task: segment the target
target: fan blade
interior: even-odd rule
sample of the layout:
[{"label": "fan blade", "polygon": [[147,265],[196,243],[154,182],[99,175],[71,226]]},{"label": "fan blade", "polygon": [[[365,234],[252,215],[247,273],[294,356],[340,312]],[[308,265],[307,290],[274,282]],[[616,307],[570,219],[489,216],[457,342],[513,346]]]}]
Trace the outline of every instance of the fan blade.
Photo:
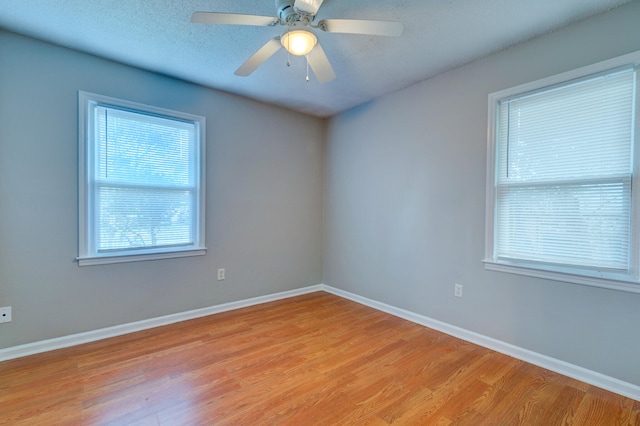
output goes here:
[{"label": "fan blade", "polygon": [[315,16],[323,2],[323,0],[296,0],[294,4],[294,10],[302,12],[309,15]]},{"label": "fan blade", "polygon": [[335,79],[336,75],[324,51],[319,43],[318,43],[307,56],[308,62],[320,83],[325,83]]},{"label": "fan blade", "polygon": [[270,40],[264,45],[236,70],[234,74],[238,76],[248,76],[254,72],[258,67],[266,61],[282,47],[279,35]]},{"label": "fan blade", "polygon": [[386,21],[364,20],[336,19],[326,19],[328,20],[323,20],[318,23],[318,28],[326,32],[359,34],[387,36],[398,36],[402,34],[403,30],[403,24],[399,22]]},{"label": "fan blade", "polygon": [[227,13],[207,12],[194,12],[191,17],[191,23],[218,24],[241,25],[264,26],[272,26],[280,23],[279,18],[265,16]]}]

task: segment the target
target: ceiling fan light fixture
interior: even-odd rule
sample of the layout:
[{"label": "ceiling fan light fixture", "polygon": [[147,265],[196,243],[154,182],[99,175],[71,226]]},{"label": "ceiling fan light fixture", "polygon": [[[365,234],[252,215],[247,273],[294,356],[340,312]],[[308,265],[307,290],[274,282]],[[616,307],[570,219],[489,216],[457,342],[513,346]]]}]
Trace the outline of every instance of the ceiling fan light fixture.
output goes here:
[{"label": "ceiling fan light fixture", "polygon": [[281,38],[281,45],[291,54],[297,56],[303,56],[309,53],[314,48],[317,43],[317,37],[312,32],[305,30],[294,30],[285,33]]}]

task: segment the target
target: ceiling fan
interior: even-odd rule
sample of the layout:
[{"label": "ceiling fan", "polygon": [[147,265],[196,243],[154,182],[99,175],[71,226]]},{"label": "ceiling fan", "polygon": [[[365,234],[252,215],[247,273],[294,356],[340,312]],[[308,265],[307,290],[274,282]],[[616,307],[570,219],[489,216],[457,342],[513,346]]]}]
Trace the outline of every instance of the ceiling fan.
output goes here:
[{"label": "ceiling fan", "polygon": [[403,30],[403,24],[399,22],[371,20],[336,19],[324,19],[314,24],[315,17],[324,0],[275,0],[277,12],[277,17],[229,13],[207,12],[194,12],[191,18],[192,23],[239,25],[262,26],[273,26],[280,25],[288,27],[282,35],[274,37],[259,49],[244,63],[235,71],[235,75],[242,76],[249,76],[262,64],[283,47],[291,54],[297,56],[306,56],[308,65],[321,83],[333,80],[336,76],[332,67],[313,30],[320,30],[326,32],[389,36],[400,36]]}]

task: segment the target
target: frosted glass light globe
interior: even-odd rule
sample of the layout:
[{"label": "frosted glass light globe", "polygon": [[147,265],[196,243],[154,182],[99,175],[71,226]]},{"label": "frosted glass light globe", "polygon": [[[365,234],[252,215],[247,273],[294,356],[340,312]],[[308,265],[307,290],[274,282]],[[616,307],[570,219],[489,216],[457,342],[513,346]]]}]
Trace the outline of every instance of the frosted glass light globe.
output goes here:
[{"label": "frosted glass light globe", "polygon": [[294,30],[286,33],[282,36],[281,41],[282,46],[290,53],[297,56],[303,56],[309,53],[317,43],[317,37],[312,33],[305,30]]}]

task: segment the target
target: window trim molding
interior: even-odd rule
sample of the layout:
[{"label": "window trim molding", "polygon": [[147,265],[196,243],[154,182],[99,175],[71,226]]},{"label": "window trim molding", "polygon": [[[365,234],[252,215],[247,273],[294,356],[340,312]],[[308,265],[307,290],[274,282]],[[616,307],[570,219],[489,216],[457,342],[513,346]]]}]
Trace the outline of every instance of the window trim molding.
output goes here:
[{"label": "window trim molding", "polygon": [[[79,266],[83,266],[164,259],[205,255],[206,251],[205,239],[206,171],[206,117],[111,97],[83,91],[78,91],[78,255],[75,259]],[[178,119],[196,123],[196,143],[199,149],[199,159],[196,172],[199,182],[198,200],[199,204],[195,212],[197,216],[195,220],[197,227],[196,239],[197,245],[183,249],[159,249],[141,250],[136,252],[124,251],[120,254],[95,255],[89,252],[88,235],[90,231],[88,227],[90,211],[92,207],[88,205],[90,186],[88,181],[89,159],[88,119],[90,119],[89,109],[91,104],[130,110],[134,112],[141,112],[159,116]]]},{"label": "window trim molding", "polygon": [[[485,219],[485,249],[483,263],[486,270],[503,272],[552,280],[634,293],[640,293],[640,278],[632,278],[639,276],[638,261],[632,262],[630,276],[612,274],[604,275],[596,271],[589,273],[568,268],[540,267],[524,263],[512,263],[496,260],[494,251],[496,198],[495,193],[497,175],[496,170],[496,132],[498,121],[496,106],[499,100],[519,94],[584,78],[608,70],[640,63],[640,50],[631,53],[516,86],[491,93],[488,97],[487,144]],[[636,183],[640,177],[640,149],[634,149],[634,161],[633,179]],[[634,214],[632,218],[632,233],[640,232],[640,214]],[[635,130],[636,145],[640,147],[640,119],[636,119]],[[632,253],[639,253],[640,237],[632,238]],[[640,201],[637,196],[632,199],[632,209],[639,209]]]},{"label": "window trim molding", "polygon": [[79,266],[86,266],[119,263],[165,259],[186,257],[206,255],[206,248],[200,249],[188,249],[176,251],[172,251],[151,253],[127,254],[103,256],[96,256],[76,257]]},{"label": "window trim molding", "polygon": [[635,293],[640,293],[640,286],[637,281],[621,277],[618,279],[601,276],[599,276],[595,272],[592,276],[581,273],[573,273],[568,271],[551,270],[547,270],[543,268],[535,268],[522,265],[518,265],[484,259],[483,261],[485,270],[509,273],[526,276],[581,285]]}]

